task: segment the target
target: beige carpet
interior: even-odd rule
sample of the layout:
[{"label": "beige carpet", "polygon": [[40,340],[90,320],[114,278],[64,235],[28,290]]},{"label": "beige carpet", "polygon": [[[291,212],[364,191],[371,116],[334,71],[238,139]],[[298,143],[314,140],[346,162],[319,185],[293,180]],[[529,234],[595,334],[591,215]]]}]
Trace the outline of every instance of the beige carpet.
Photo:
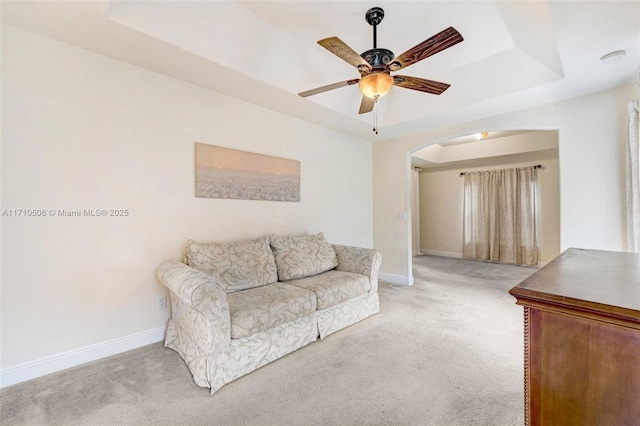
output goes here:
[{"label": "beige carpet", "polygon": [[427,256],[414,258],[415,285],[411,287],[380,283],[381,313],[293,353],[225,386],[212,397],[208,390],[195,386],[187,368],[176,353],[156,344],[0,390],[0,420],[3,425],[278,425],[523,425],[522,310],[506,291],[535,271],[530,268]]}]

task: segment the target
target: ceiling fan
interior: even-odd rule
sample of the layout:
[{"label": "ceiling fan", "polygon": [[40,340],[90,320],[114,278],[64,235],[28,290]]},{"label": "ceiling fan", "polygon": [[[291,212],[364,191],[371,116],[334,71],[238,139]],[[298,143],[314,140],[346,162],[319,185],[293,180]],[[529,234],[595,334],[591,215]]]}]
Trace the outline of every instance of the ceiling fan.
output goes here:
[{"label": "ceiling fan", "polygon": [[384,10],[378,6],[368,10],[365,15],[365,19],[373,28],[373,48],[360,54],[356,52],[337,37],[331,37],[319,40],[318,44],[345,61],[358,69],[361,78],[352,79],[320,87],[299,93],[302,98],[358,83],[363,96],[358,114],[371,112],[378,99],[388,93],[393,85],[400,87],[438,95],[441,94],[451,86],[446,83],[414,77],[398,75],[391,76],[390,73],[407,67],[463,41],[462,35],[454,28],[450,27],[413,47],[397,57],[388,49],[377,48],[377,26],[384,17]]}]

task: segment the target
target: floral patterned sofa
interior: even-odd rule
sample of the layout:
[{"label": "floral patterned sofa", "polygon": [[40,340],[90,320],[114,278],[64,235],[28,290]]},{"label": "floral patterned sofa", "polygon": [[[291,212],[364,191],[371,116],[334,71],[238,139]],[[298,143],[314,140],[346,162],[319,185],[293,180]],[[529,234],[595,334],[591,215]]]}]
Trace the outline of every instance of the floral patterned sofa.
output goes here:
[{"label": "floral patterned sofa", "polygon": [[370,249],[329,244],[321,234],[291,237],[268,235],[254,240],[220,243],[199,243],[190,240],[187,244],[184,262],[168,261],[159,266],[157,273],[159,280],[169,289],[172,309],[164,345],[178,352],[192,372],[196,385],[211,388],[211,395],[225,384],[299,348],[379,312],[378,272],[381,262],[380,252]]}]

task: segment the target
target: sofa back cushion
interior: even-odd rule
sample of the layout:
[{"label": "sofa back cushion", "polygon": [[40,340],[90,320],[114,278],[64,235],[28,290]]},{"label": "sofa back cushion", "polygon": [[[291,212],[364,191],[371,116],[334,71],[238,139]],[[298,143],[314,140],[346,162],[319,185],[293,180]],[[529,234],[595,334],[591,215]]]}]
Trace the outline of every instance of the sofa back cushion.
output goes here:
[{"label": "sofa back cushion", "polygon": [[234,242],[220,242],[198,243],[189,239],[186,248],[186,256],[187,264],[192,267],[215,277],[224,285],[227,292],[233,292],[261,286],[278,281],[275,259],[269,243],[269,235],[253,240],[246,240]]},{"label": "sofa back cushion", "polygon": [[270,241],[275,257],[278,275],[280,281],[286,281],[301,278],[318,274],[334,268],[338,265],[337,257],[333,248],[326,240],[323,233],[311,235],[288,237],[282,237],[275,235],[271,235]]}]

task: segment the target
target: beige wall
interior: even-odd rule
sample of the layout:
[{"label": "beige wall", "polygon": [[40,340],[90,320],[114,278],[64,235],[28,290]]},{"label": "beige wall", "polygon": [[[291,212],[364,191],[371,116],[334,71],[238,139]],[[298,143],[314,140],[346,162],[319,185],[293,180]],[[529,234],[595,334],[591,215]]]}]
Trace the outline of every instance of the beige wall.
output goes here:
[{"label": "beige wall", "polygon": [[[186,239],[225,241],[256,237],[269,233],[294,234],[324,232],[330,242],[372,247],[372,147],[369,143],[155,73],[12,27],[2,26],[2,209],[129,209],[128,217],[2,217],[1,358],[3,371],[26,364],[33,372],[39,368],[35,360],[56,361],[58,355],[70,352],[80,361],[85,348],[99,352],[105,342],[124,350],[150,331],[157,342],[169,316],[168,310],[157,310],[157,298],[167,292],[156,280],[155,269],[163,260],[179,258]],[[301,199],[300,203],[195,198],[194,193],[194,145],[196,141],[301,161]]]},{"label": "beige wall", "polygon": [[397,211],[410,211],[409,185],[410,181],[410,153],[431,143],[483,131],[527,129],[559,130],[560,204],[560,250],[572,247],[626,251],[625,192],[624,188],[626,108],[629,101],[640,98],[638,86],[627,86],[572,99],[439,128],[401,138],[381,141],[374,144],[374,244],[382,255],[381,276],[399,283],[412,283],[411,260],[410,221],[398,220]]},{"label": "beige wall", "polygon": [[464,178],[459,176],[461,172],[521,167],[539,163],[543,168],[538,170],[540,259],[542,263],[548,262],[560,253],[560,237],[559,220],[560,216],[559,193],[559,164],[556,151],[555,158],[542,158],[538,155],[530,155],[531,158],[521,162],[499,162],[492,166],[449,168],[441,171],[423,171],[420,175],[420,204],[421,248],[423,253],[428,253],[456,257],[462,257],[463,189]]}]

